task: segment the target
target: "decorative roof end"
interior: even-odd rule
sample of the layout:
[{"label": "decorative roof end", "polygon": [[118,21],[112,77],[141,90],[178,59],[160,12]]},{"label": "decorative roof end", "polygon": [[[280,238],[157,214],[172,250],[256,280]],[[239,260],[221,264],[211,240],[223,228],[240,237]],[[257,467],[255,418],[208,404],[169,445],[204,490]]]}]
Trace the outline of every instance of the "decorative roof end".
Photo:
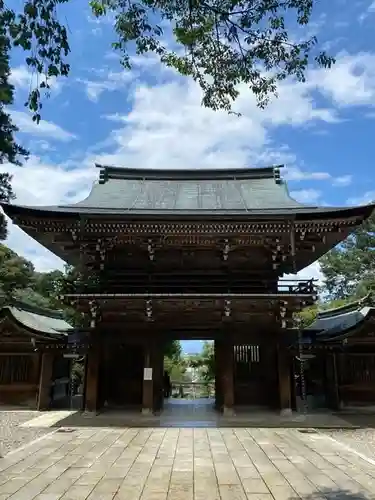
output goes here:
[{"label": "decorative roof end", "polygon": [[282,181],[280,173],[280,168],[284,166],[281,165],[279,166],[274,167],[274,175],[275,183],[277,184],[281,184],[282,182]]}]

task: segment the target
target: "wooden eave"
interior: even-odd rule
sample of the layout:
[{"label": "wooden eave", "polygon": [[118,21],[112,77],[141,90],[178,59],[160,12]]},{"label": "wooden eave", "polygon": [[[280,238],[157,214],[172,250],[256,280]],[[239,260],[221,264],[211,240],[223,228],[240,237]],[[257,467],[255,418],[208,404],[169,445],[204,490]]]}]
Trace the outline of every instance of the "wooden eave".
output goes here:
[{"label": "wooden eave", "polygon": [[[8,327],[11,333],[13,331],[17,331],[20,333],[20,337],[17,339],[24,338],[26,343],[31,341],[31,339],[35,339],[35,341],[44,342],[58,342],[66,338],[68,336],[62,332],[61,335],[50,335],[46,333],[30,328],[15,318],[7,307],[3,307],[0,311],[0,330],[4,329]],[[9,342],[12,342],[12,334],[9,337]]]},{"label": "wooden eave", "polygon": [[[371,214],[375,205],[371,204],[366,206],[349,208],[317,208],[281,211],[270,210],[242,212],[230,211],[205,211],[201,213],[196,212],[140,213],[127,212],[99,214],[76,209],[67,210],[59,207],[25,207],[9,204],[3,204],[4,212],[30,236],[64,260],[72,264],[77,264],[79,257],[79,245],[100,237],[112,238],[119,234],[149,238],[156,238],[162,236],[193,235],[214,235],[220,238],[228,238],[240,235],[268,235],[274,238],[294,232],[298,240],[304,238],[306,234],[317,234],[326,235],[326,241],[316,245],[316,252],[299,251],[296,256],[296,271],[309,265],[345,238]],[[56,235],[64,236],[66,240],[71,241],[68,245],[58,241]]]},{"label": "wooden eave", "polygon": [[[326,332],[322,331],[318,331],[308,330],[308,333],[315,335],[315,340],[308,343],[303,343],[302,350],[327,349],[343,349],[358,346],[365,346],[363,345],[375,346],[375,309],[372,309],[370,314],[354,325],[335,334],[331,333],[328,329]],[[298,342],[295,342],[291,348],[298,349]],[[372,333],[367,330],[370,325],[372,328]],[[349,306],[343,306],[339,309],[344,309]]]}]

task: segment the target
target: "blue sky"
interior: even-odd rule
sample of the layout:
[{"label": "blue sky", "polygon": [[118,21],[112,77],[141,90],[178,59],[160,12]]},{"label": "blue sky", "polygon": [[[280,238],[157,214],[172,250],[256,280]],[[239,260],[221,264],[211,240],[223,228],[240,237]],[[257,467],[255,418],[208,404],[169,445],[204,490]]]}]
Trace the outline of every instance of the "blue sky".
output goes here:
[{"label": "blue sky", "polygon": [[[239,117],[205,109],[200,106],[200,91],[194,83],[161,66],[154,57],[132,57],[132,71],[124,71],[110,45],[115,38],[111,19],[97,21],[75,1],[63,6],[62,13],[68,22],[72,52],[69,58],[72,74],[53,83],[50,98],[44,100],[43,119],[39,125],[34,124],[24,104],[32,78],[25,65],[23,52],[14,53],[12,60],[12,81],[16,88],[16,99],[13,111],[13,119],[20,129],[19,140],[33,154],[23,168],[2,165],[1,170],[13,172],[17,202],[24,204],[46,205],[78,201],[85,197],[98,174],[94,161],[120,166],[172,168],[228,167],[259,166],[282,163],[287,165],[284,175],[289,181],[289,189],[294,197],[307,204],[344,205],[363,203],[375,199],[374,171],[375,93],[375,55],[373,32],[375,17],[375,1],[331,0],[318,2],[308,33],[317,35],[320,45],[338,58],[336,65],[329,71],[311,67],[305,85],[288,80],[279,87],[279,96],[264,110],[258,109],[251,93],[244,87],[234,108],[243,115]],[[11,248],[33,261],[38,270],[48,270],[62,266],[62,262],[38,245],[16,228],[11,227],[8,243]],[[319,276],[319,266],[315,264],[303,273]]]}]

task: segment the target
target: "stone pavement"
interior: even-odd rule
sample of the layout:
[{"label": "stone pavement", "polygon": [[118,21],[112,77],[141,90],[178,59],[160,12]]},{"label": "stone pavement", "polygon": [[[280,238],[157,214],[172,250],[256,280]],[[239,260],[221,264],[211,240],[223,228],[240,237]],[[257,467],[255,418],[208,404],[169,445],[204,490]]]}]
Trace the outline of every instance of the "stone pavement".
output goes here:
[{"label": "stone pavement", "polygon": [[325,435],[317,432],[301,432],[297,429],[195,428],[147,428],[87,428],[81,429],[59,429],[0,460],[0,500],[113,500],[244,500],[329,499],[354,500],[375,498],[375,461],[368,460]]}]

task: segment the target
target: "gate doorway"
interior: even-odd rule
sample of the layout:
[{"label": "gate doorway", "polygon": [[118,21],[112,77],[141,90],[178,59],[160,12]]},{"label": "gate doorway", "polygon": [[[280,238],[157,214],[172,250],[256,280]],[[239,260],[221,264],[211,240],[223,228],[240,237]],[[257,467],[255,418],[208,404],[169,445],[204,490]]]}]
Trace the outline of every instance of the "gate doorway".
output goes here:
[{"label": "gate doorway", "polygon": [[170,418],[174,416],[179,420],[184,416],[189,420],[206,420],[211,418],[216,413],[215,406],[215,351],[213,341],[192,340],[194,341],[183,341],[179,342],[180,352],[170,356],[166,355],[164,358],[164,367],[163,390],[164,399],[163,408],[163,415]]}]

